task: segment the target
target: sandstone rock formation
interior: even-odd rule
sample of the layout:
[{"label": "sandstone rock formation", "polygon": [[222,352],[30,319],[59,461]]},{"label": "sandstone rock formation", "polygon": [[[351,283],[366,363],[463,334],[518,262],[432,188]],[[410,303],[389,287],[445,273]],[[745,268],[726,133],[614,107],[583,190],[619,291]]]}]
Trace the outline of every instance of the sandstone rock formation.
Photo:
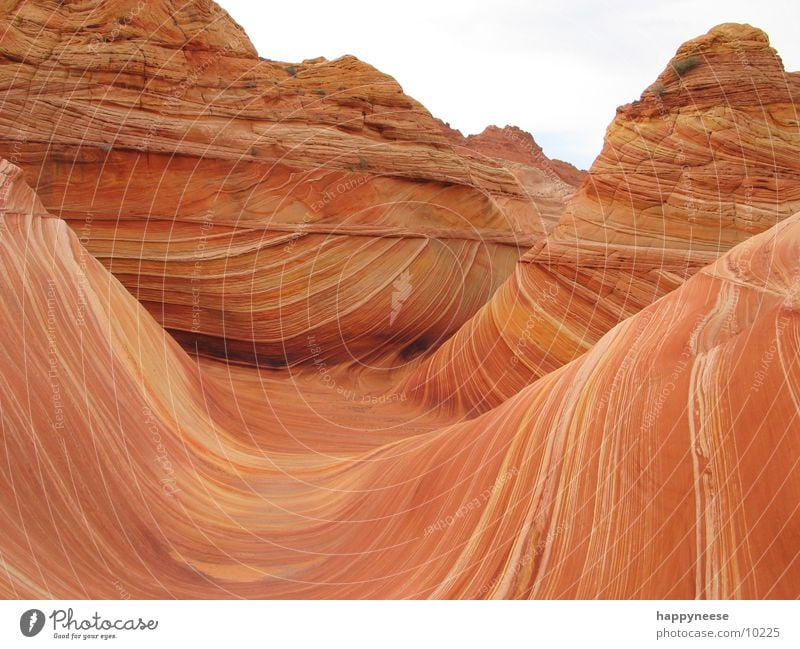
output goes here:
[{"label": "sandstone rock formation", "polygon": [[301,416],[302,405],[254,382],[225,379],[195,362],[81,245],[64,221],[47,215],[11,165],[0,163],[1,270],[1,398],[6,470],[0,473],[0,518],[4,531],[0,593],[16,598],[217,597],[419,597],[796,598],[799,475],[797,471],[800,359],[800,213],[740,245],[667,296],[609,331],[587,354],[530,385],[496,409],[468,423],[404,431],[367,448],[360,430],[340,437],[338,450],[313,446],[319,424]]},{"label": "sandstone rock formation", "polygon": [[568,186],[564,188],[567,193],[574,193],[574,188],[580,185],[585,174],[569,163],[559,160],[550,160],[544,153],[541,147],[537,144],[532,135],[515,126],[507,126],[500,128],[493,126],[489,126],[480,134],[468,136],[466,140],[466,146],[470,149],[488,156],[517,163],[525,166],[538,168],[546,172],[551,179],[559,178]]},{"label": "sandstone rock formation", "polygon": [[368,360],[377,347],[402,360],[443,341],[479,309],[511,272],[519,256],[552,227],[580,176],[573,168],[555,177],[542,156],[512,163],[478,152],[406,94],[394,80],[352,56],[292,64],[260,59],[243,31],[213,2],[140,2],[49,2],[41,1],[1,5],[0,154],[20,166],[48,209],[68,222],[83,242],[187,348],[217,357],[271,366],[311,361],[308,339],[313,336],[329,361]]},{"label": "sandstone rock formation", "polygon": [[447,401],[452,409],[477,413],[498,405],[525,386],[589,350],[608,329],[672,290],[721,253],[800,209],[800,126],[800,73],[787,73],[764,33],[747,25],[724,24],[681,46],[658,80],[635,103],[621,107],[607,132],[604,147],[552,233],[532,246],[492,300],[402,386],[432,404]]},{"label": "sandstone rock formation", "polygon": [[211,1],[31,1],[0,4],[0,323],[0,433],[3,443],[0,476],[0,596],[7,598],[799,598],[800,258],[799,76],[786,73],[763,33],[746,25],[722,25],[685,45],[639,101],[621,108],[588,175],[545,157],[530,135],[511,126],[464,138],[405,95],[395,81],[352,57],[290,64],[260,59],[240,28]]},{"label": "sandstone rock formation", "polygon": [[[564,203],[571,197],[586,175],[571,164],[558,160],[552,160],[548,158],[530,134],[516,127],[508,126],[501,129],[490,125],[482,133],[467,137],[465,142],[467,149],[503,162],[507,169],[511,171],[525,189],[527,195],[535,201],[540,210],[542,221],[548,232],[554,227],[563,210]],[[462,142],[456,140],[455,144],[464,146]]]}]

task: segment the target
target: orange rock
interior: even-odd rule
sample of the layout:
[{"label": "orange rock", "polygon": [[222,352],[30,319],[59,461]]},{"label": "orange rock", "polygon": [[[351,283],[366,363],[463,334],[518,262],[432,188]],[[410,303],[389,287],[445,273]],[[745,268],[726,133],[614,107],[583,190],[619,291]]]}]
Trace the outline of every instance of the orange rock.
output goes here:
[{"label": "orange rock", "polygon": [[1,89],[0,194],[0,417],[4,454],[0,480],[0,596],[8,598],[798,598],[800,411],[800,211],[796,74],[786,74],[763,33],[748,26],[723,25],[685,45],[641,100],[621,109],[589,174],[545,158],[531,136],[510,126],[466,139],[437,120],[384,75],[352,57],[287,64],[259,59],[240,28],[212,2],[133,2],[9,2],[0,20]]},{"label": "orange rock", "polygon": [[489,126],[481,134],[468,136],[466,143],[467,147],[488,156],[517,163],[542,170],[555,182],[561,179],[566,185],[565,192],[571,195],[576,187],[580,185],[586,174],[570,164],[559,160],[552,160],[546,157],[541,148],[536,142],[532,135],[515,126],[507,126],[501,129],[495,126]]},{"label": "orange rock", "polygon": [[[24,2],[3,13],[0,80],[4,101],[0,115],[0,154],[20,165],[48,209],[68,221],[81,240],[187,348],[216,357],[271,366],[310,362],[308,336],[316,337],[328,361],[365,360],[378,348],[399,359],[440,343],[467,321],[507,278],[521,254],[554,225],[577,176],[573,169],[563,178],[545,173],[546,157],[515,163],[479,154],[402,90],[395,80],[351,56],[289,64],[259,58],[243,31],[215,3],[154,2],[143,12],[137,1],[77,3]],[[398,309],[397,287],[409,285],[408,304]]]},{"label": "orange rock", "polygon": [[800,101],[800,75],[787,73],[764,33],[747,25],[725,24],[683,45],[659,78],[635,103],[620,108],[607,132],[604,147],[552,233],[535,244],[488,304],[409,378],[402,388],[431,404],[447,402],[452,409],[469,414],[495,407],[526,385],[589,350],[611,327],[663,296],[729,248],[800,210],[800,131],[796,117]]},{"label": "orange rock", "polygon": [[[481,417],[461,424],[409,428],[367,448],[355,408],[350,411],[351,434],[341,433],[339,450],[315,448],[312,428],[320,428],[300,399],[288,400],[272,380],[190,358],[118,282],[86,252],[64,221],[44,215],[15,168],[0,162],[3,233],[0,237],[0,318],[4,334],[0,342],[0,396],[7,470],[0,472],[0,523],[4,532],[0,594],[18,598],[285,597],[796,598],[799,472],[797,438],[800,330],[800,213],[743,243],[664,298],[612,329],[585,355],[542,378]],[[371,412],[376,424],[391,411],[383,408]]]}]

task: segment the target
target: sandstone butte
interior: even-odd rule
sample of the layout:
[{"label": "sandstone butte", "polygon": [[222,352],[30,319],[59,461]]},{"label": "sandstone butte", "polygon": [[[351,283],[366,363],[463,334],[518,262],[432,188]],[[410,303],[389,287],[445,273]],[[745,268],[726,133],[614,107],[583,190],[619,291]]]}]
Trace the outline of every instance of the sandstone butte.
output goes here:
[{"label": "sandstone butte", "polygon": [[670,291],[728,249],[800,210],[800,73],[787,73],[764,32],[747,25],[724,24],[681,46],[658,79],[634,103],[621,107],[607,131],[604,147],[550,235],[538,241],[521,259],[512,275],[485,306],[402,384],[400,389],[432,404],[448,403],[448,408],[471,415],[493,408],[532,382],[588,351],[612,327]]},{"label": "sandstone butte", "polygon": [[[445,598],[796,598],[798,570],[800,267],[800,211],[795,157],[797,76],[786,74],[761,31],[726,24],[687,44],[639,102],[621,109],[588,176],[543,155],[531,137],[509,126],[464,139],[403,94],[394,81],[353,58],[288,64],[260,60],[239,28],[215,4],[154,2],[138,14],[134,2],[41,2],[6,3],[1,29],[0,175],[0,386],[4,471],[0,472],[0,595],[9,598],[432,597]],[[536,344],[517,345],[514,329],[522,318]]]},{"label": "sandstone butte", "polygon": [[[85,246],[189,349],[239,362],[278,366],[311,361],[308,338],[313,337],[326,361],[361,360],[377,350],[392,350],[402,360],[446,339],[475,313],[511,273],[519,256],[556,223],[567,197],[574,192],[583,174],[565,163],[550,163],[528,134],[504,128],[494,135],[520,152],[510,161],[446,126],[404,93],[395,80],[352,56],[290,64],[260,59],[243,31],[214,2],[150,1],[142,12],[138,1],[2,2],[0,155],[19,165],[49,211],[67,220]],[[414,287],[402,309],[395,306],[404,286]]]}]

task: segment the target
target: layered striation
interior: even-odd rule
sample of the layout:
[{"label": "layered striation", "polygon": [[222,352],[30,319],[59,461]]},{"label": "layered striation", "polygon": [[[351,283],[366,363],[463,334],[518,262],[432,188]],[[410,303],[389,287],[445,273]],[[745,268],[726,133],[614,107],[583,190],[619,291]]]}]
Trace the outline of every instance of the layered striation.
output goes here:
[{"label": "layered striation", "polygon": [[469,413],[481,412],[499,404],[526,385],[589,350],[613,326],[669,292],[725,251],[800,209],[800,74],[788,73],[763,32],[748,25],[724,24],[681,46],[657,81],[635,102],[620,108],[605,137],[604,147],[550,235],[536,242],[487,305],[407,380],[403,387],[431,404],[446,401],[453,410]]},{"label": "layered striation", "polygon": [[353,57],[288,63],[260,59],[242,30],[213,1],[0,1],[0,339],[0,530],[0,596],[7,598],[782,598],[799,598],[800,400],[800,76],[786,72],[761,30],[727,23],[685,44],[640,100],[619,109],[589,174],[545,156],[530,134],[511,126],[464,137],[433,117],[387,76]]},{"label": "layered striation", "polygon": [[479,154],[502,162],[517,179],[524,188],[528,196],[535,200],[537,205],[548,206],[540,210],[545,230],[549,233],[556,224],[563,211],[564,204],[573,196],[586,174],[569,163],[548,158],[531,134],[517,127],[507,126],[501,128],[490,126],[479,134],[468,136],[465,141],[454,140],[458,146]]},{"label": "layered striation", "polygon": [[511,272],[520,255],[552,227],[581,175],[573,169],[555,176],[545,156],[513,161],[477,150],[404,93],[395,80],[351,56],[330,61],[320,58],[293,64],[259,58],[243,31],[214,2],[61,2],[3,2],[0,23],[0,154],[20,165],[48,210],[66,220],[86,246],[186,348],[215,357],[270,367],[310,362],[309,336],[321,343],[326,360],[374,363],[372,351],[379,348],[398,362],[440,343],[476,313]]},{"label": "layered striation", "polygon": [[[0,593],[13,598],[289,597],[798,598],[798,438],[800,404],[800,213],[743,243],[660,300],[608,331],[588,353],[528,386],[495,409],[469,422],[400,424],[393,437],[365,442],[355,408],[350,413],[351,433],[339,432],[338,450],[320,445],[319,426],[275,388],[216,363],[192,359],[106,269],[89,255],[63,220],[48,215],[13,166],[0,162],[0,319],[3,325],[0,395],[6,470],[0,473],[0,519],[4,533]],[[390,408],[373,411],[371,421],[391,422]],[[340,426],[349,420],[344,409],[335,416]]]}]

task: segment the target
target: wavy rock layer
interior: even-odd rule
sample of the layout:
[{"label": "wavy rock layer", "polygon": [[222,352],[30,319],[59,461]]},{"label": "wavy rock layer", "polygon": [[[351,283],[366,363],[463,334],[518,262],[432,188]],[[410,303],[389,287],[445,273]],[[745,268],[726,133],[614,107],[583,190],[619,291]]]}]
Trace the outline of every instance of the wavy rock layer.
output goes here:
[{"label": "wavy rock layer", "polygon": [[550,173],[544,156],[513,162],[477,151],[408,96],[394,80],[353,57],[288,64],[258,58],[244,32],[215,3],[165,1],[141,5],[133,1],[68,3],[39,1],[1,4],[0,154],[20,165],[49,211],[67,220],[85,246],[189,349],[239,362],[278,365],[309,362],[309,336],[322,343],[326,360],[366,360],[377,347],[402,362],[418,350],[440,343],[471,317],[509,275],[517,258],[553,225],[581,175],[560,162],[561,175]]},{"label": "wavy rock layer", "polygon": [[532,246],[495,297],[404,384],[403,389],[431,404],[447,401],[453,410],[480,413],[503,402],[524,386],[591,349],[606,331],[680,285],[685,279],[735,245],[800,210],[800,73],[787,73],[764,33],[747,25],[724,24],[683,45],[657,81],[645,91],[640,100],[621,108],[608,130],[603,149],[552,233]]},{"label": "wavy rock layer", "polygon": [[[288,399],[272,378],[263,382],[254,370],[192,360],[118,282],[86,252],[64,221],[48,216],[14,167],[0,163],[0,318],[4,334],[0,341],[0,407],[6,462],[0,476],[0,523],[4,531],[0,591],[6,597],[423,597],[798,598],[798,534],[800,376],[800,214],[743,243],[664,298],[607,332],[589,352],[522,390],[498,408],[472,421],[451,425],[421,417],[400,424],[391,404],[338,407],[335,445],[319,431],[323,413],[301,398]],[[369,443],[359,425],[362,418],[386,423]]]}]

